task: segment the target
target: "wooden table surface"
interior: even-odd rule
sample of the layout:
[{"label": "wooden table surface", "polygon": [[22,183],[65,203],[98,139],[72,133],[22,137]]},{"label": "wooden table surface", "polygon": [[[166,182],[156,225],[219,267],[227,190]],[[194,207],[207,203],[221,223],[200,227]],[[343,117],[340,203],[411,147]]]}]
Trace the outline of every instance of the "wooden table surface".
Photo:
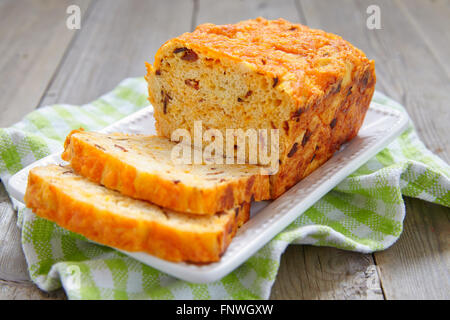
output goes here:
[{"label": "wooden table surface", "polygon": [[[191,30],[199,23],[210,22],[221,24],[262,16],[272,19],[280,17],[338,34],[361,49],[376,62],[377,88],[406,106],[420,136],[429,148],[448,162],[450,158],[450,62],[450,0],[444,0],[284,0],[280,1],[256,0],[167,0],[163,1],[133,0],[127,1],[93,0],[0,0],[0,127],[6,127],[21,119],[28,112],[45,105],[56,103],[83,104],[110,90],[123,78],[145,75],[144,61],[152,61],[158,47],[169,38]],[[362,254],[329,248],[295,245],[289,246],[282,257],[280,269],[271,294],[272,299],[450,299],[449,266],[449,219],[450,209],[406,197],[406,219],[402,236],[390,249],[372,254]],[[65,299],[63,290],[48,294],[41,291],[30,282],[20,243],[20,232],[16,225],[16,218],[4,189],[0,183],[0,299]],[[81,29],[69,30],[66,26],[67,6],[77,4],[81,10]],[[380,7],[381,29],[370,30],[366,24],[369,15],[366,10],[371,4]]]}]

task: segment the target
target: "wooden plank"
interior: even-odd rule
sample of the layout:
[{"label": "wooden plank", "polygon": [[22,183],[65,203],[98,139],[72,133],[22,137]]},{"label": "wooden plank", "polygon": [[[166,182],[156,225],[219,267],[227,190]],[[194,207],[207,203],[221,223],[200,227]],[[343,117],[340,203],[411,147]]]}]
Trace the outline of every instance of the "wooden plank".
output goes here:
[{"label": "wooden plank", "polygon": [[61,289],[51,293],[47,293],[43,291],[41,291],[38,287],[31,283],[17,283],[0,280],[0,300],[62,300],[67,298],[63,289]]},{"label": "wooden plank", "polygon": [[[450,153],[448,131],[448,103],[450,96],[450,83],[447,75],[439,60],[422,38],[417,29],[418,24],[411,24],[410,17],[405,15],[403,9],[395,2],[381,0],[355,1],[338,1],[340,2],[301,0],[301,6],[309,25],[339,34],[366,52],[369,57],[375,59],[378,80],[377,89],[383,91],[404,104],[413,120],[420,135],[427,146],[448,161]],[[433,298],[442,295],[442,285],[448,293],[448,278],[441,272],[449,266],[449,251],[442,250],[447,245],[443,237],[431,231],[434,225],[439,225],[445,230],[450,229],[447,214],[434,214],[440,210],[449,210],[422,201],[408,199],[407,214],[405,229],[398,246],[394,246],[384,252],[375,254],[376,261],[380,263],[379,270],[385,297],[389,299],[416,298]],[[373,3],[381,8],[381,30],[367,30],[366,25],[366,8]],[[421,241],[426,241],[418,251],[427,250],[427,258],[434,263],[424,263],[420,255],[412,253]],[[423,215],[433,216],[431,220]],[[408,221],[420,221],[420,223],[412,223]],[[398,279],[389,275],[399,275]],[[433,50],[439,50],[437,45]]]},{"label": "wooden plank", "polygon": [[143,76],[146,72],[145,61],[152,62],[157,49],[169,38],[190,30],[193,10],[193,3],[189,1],[178,0],[170,1],[147,1],[143,0],[125,1],[114,1],[100,0],[93,3],[92,10],[54,80],[51,84],[40,106],[61,102],[73,104],[80,104],[87,103],[113,88],[122,80],[127,77]]},{"label": "wooden plank", "polygon": [[290,21],[299,23],[301,20],[296,8],[296,4],[294,0],[271,1],[269,0],[235,0],[221,1],[199,0],[198,11],[196,14],[195,25],[210,22],[216,24],[226,24],[235,23],[244,20],[255,18],[261,16],[268,19],[274,19],[283,18]]},{"label": "wooden plank", "polygon": [[415,30],[420,34],[420,38],[425,42],[435,58],[445,70],[447,76],[450,76],[450,64],[448,61],[448,56],[450,52],[450,0],[410,0],[406,1],[398,1],[399,7],[406,15],[411,24],[415,25]]},{"label": "wooden plank", "polygon": [[2,54],[0,58],[0,104],[1,108],[0,127],[6,127],[21,119],[25,114],[35,109],[64,55],[69,44],[76,33],[76,30],[69,30],[66,26],[67,13],[66,8],[73,4],[79,6],[83,15],[91,0],[53,0],[47,1],[43,0],[27,1],[6,0],[0,2],[0,50]]},{"label": "wooden plank", "polygon": [[[383,299],[380,283],[372,256],[352,253],[334,249],[291,245],[281,259],[280,269],[272,291],[271,299],[328,299],[332,298],[347,299]],[[262,16],[269,19],[276,19],[281,17],[290,21],[304,23],[302,12],[298,10],[298,3],[290,0],[280,1],[264,1],[260,0],[242,1],[237,0],[227,1],[218,1],[213,4],[207,1],[199,1],[198,10],[196,14],[195,24],[210,22],[217,24],[233,23],[243,20]],[[366,278],[373,284],[371,288],[366,286]],[[323,268],[313,267],[322,261]],[[339,269],[337,273],[332,269],[339,265]]]},{"label": "wooden plank", "polygon": [[450,248],[449,227],[450,209],[445,207],[406,197],[407,214],[405,219],[404,232],[398,241],[389,249],[375,254],[376,262],[380,270],[383,288],[387,299],[439,299],[450,300]]},{"label": "wooden plank", "polygon": [[280,271],[271,293],[271,299],[335,299],[339,300],[362,299],[384,300],[377,271],[371,255],[345,251],[333,248],[291,245],[284,254],[281,263]]}]

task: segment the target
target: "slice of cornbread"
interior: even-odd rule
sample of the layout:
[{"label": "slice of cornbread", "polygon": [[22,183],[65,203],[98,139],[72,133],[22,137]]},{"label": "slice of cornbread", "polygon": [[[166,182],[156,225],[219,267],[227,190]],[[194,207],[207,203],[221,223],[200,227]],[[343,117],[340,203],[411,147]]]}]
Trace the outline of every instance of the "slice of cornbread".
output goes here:
[{"label": "slice of cornbread", "polygon": [[166,210],[147,202],[133,199],[98,185],[74,173],[70,167],[52,166],[34,168],[29,172],[28,184],[25,196],[25,204],[39,216],[55,222],[62,227],[74,232],[81,234],[96,242],[128,251],[142,251],[170,261],[183,261],[203,263],[219,260],[234,236],[238,227],[249,219],[249,204],[244,204],[233,209],[209,216],[194,215]]},{"label": "slice of cornbread", "polygon": [[258,201],[270,198],[269,185],[269,176],[261,174],[261,168],[255,165],[197,164],[177,164],[172,161],[171,153],[176,144],[163,137],[139,135],[130,135],[118,133],[108,134],[75,130],[67,137],[62,158],[70,163],[71,167],[79,174],[95,182],[134,198],[146,200],[163,207],[182,212],[211,215],[221,211],[234,208],[244,202]]},{"label": "slice of cornbread", "polygon": [[178,128],[187,129],[193,135],[194,121],[201,121],[204,128],[220,129],[224,135],[227,128],[254,129],[279,129],[279,158],[280,168],[277,174],[270,177],[271,195],[274,199],[329,159],[342,144],[356,136],[361,126],[373,94],[376,80],[374,62],[369,60],[363,52],[338,36],[281,19],[271,21],[261,18],[230,25],[203,24],[197,27],[194,32],[184,34],[168,41],[157,51],[153,65],[147,64],[148,73],[149,99],[155,108],[156,126],[159,134],[168,137]]}]

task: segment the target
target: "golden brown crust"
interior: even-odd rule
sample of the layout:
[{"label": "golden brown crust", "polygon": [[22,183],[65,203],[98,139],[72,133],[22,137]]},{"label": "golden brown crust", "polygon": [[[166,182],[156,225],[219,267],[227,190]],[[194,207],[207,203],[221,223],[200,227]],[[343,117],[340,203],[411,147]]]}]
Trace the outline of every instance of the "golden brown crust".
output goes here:
[{"label": "golden brown crust", "polygon": [[369,62],[364,53],[339,36],[298,24],[294,24],[281,18],[277,20],[268,20],[260,17],[255,19],[242,21],[236,24],[216,25],[209,23],[200,25],[192,32],[184,34],[165,43],[155,55],[154,69],[158,71],[164,52],[164,47],[176,42],[180,45],[185,44],[189,49],[216,59],[225,57],[233,60],[237,63],[244,62],[253,65],[258,73],[270,75],[280,85],[284,81],[289,83],[290,91],[294,98],[299,99],[320,95],[344,76],[346,62],[356,65]]},{"label": "golden brown crust", "polygon": [[[25,204],[39,216],[53,221],[64,228],[83,235],[96,242],[128,251],[143,251],[166,260],[205,263],[219,260],[229,244],[238,227],[248,220],[250,205],[246,204],[236,209],[222,214],[226,215],[223,225],[209,232],[194,230],[179,229],[161,219],[141,219],[117,212],[117,206],[106,209],[99,204],[85,199],[77,194],[78,190],[63,189],[57,181],[59,179],[71,178],[63,175],[66,169],[58,169],[53,167],[49,170],[56,170],[62,178],[47,176],[41,172],[47,168],[35,168],[30,171],[25,199]],[[130,203],[141,201],[129,199]],[[86,181],[86,187],[93,183]],[[110,192],[106,197],[114,197]]]},{"label": "golden brown crust", "polygon": [[324,163],[340,148],[342,144],[354,138],[361,127],[375,89],[375,72],[373,63],[360,70],[355,74],[355,80],[344,86],[339,85],[339,92],[332,87],[328,94],[316,100],[316,102],[305,109],[300,117],[288,121],[292,136],[292,141],[285,155],[281,159],[279,172],[275,175],[270,177],[272,198],[276,198],[283,194],[288,189],[307,176]]},{"label": "golden brown crust", "polygon": [[[213,119],[209,115],[223,111],[221,117],[231,114],[238,128],[276,128],[280,130],[280,168],[277,174],[270,177],[272,199],[276,198],[329,159],[342,144],[356,136],[362,124],[374,91],[376,79],[374,61],[368,60],[364,53],[337,35],[313,29],[281,19],[269,21],[262,17],[229,25],[204,24],[197,27],[194,32],[184,34],[168,41],[158,50],[153,67],[148,65],[149,100],[154,105],[157,131],[162,135],[169,137],[174,129],[180,126],[191,131],[190,121],[194,116],[204,120],[208,127],[222,130],[230,125],[229,118],[222,121],[217,117]],[[266,92],[258,100],[251,100],[259,108],[252,108],[252,104],[244,105],[236,96],[241,97],[243,93],[231,86],[224,88],[230,98],[218,102],[206,92],[209,87],[215,87],[241,77],[243,90]],[[176,87],[170,83],[189,67],[196,76],[195,88],[182,89],[183,82]],[[217,83],[210,79],[219,78],[218,72],[212,76],[212,70],[226,71]],[[188,106],[185,118],[181,117],[182,106]],[[186,71],[182,76],[192,74]],[[252,75],[251,81],[245,77]],[[223,105],[228,109],[221,109]]]},{"label": "golden brown crust", "polygon": [[[201,177],[194,174],[199,171],[192,171],[192,182],[180,177],[175,180],[162,174],[161,170],[157,171],[146,170],[145,162],[140,168],[130,163],[122,157],[116,155],[109,150],[106,143],[101,140],[126,138],[135,139],[152,139],[148,136],[136,137],[121,135],[105,135],[104,139],[101,134],[74,130],[65,140],[65,149],[62,155],[63,160],[70,162],[71,166],[77,173],[109,188],[120,192],[125,195],[138,199],[146,200],[166,208],[181,212],[210,215],[233,208],[244,202],[265,200],[270,198],[269,179],[268,175],[255,174],[219,179],[214,173],[223,172],[217,170],[206,173],[203,178],[209,180],[216,179],[215,183],[210,183],[207,187],[200,186],[197,179]],[[171,159],[162,159],[152,158],[150,154],[146,159],[148,168],[148,161],[158,162],[163,161],[169,163]],[[204,171],[218,166],[205,166]],[[126,155],[134,152],[130,148]],[[248,166],[242,165],[242,171]],[[123,141],[119,143],[128,147]],[[260,169],[252,171],[259,172]],[[97,139],[97,143],[92,139]],[[132,146],[133,142],[128,143]]]}]

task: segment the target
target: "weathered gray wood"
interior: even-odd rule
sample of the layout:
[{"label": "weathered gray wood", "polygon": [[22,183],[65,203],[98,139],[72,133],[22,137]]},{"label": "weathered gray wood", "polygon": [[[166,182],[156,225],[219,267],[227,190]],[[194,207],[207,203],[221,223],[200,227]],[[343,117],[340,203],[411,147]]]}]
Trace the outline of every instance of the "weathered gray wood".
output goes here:
[{"label": "weathered gray wood", "polygon": [[269,19],[275,19],[282,18],[294,22],[300,22],[301,20],[296,8],[296,4],[294,0],[280,0],[276,1],[266,0],[238,0],[220,1],[200,0],[198,6],[198,11],[196,14],[195,25],[210,22],[216,24],[224,24],[235,23],[244,20],[255,18],[259,16]]},{"label": "weathered gray wood", "polygon": [[450,299],[450,229],[449,225],[450,209],[415,199],[406,198],[407,214],[405,219],[404,232],[401,238],[389,249],[375,254],[376,263],[379,268],[386,299]]},{"label": "weathered gray wood", "polygon": [[17,283],[0,280],[0,300],[61,300],[66,299],[66,294],[65,296],[64,290],[61,289],[51,293],[47,293],[41,290],[36,286],[32,283]]},{"label": "weathered gray wood", "polygon": [[[431,50],[428,43],[437,37],[430,37],[427,41],[423,40],[421,32],[417,29],[420,24],[411,22],[412,16],[404,14],[403,6],[407,6],[408,0],[400,8],[398,2],[388,1],[323,1],[301,0],[301,7],[309,25],[339,34],[365,51],[369,57],[375,59],[378,80],[377,89],[383,91],[404,104],[413,120],[420,135],[427,146],[448,161],[450,152],[448,129],[448,103],[450,96],[450,82],[442,63],[432,51],[437,51],[443,47],[437,45]],[[417,200],[408,199],[407,216],[405,231],[400,240],[402,245],[395,246],[383,252],[375,254],[376,262],[384,261],[379,267],[383,290],[387,299],[415,298],[431,298],[442,297],[443,288],[448,291],[448,277],[441,272],[449,266],[449,256],[445,239],[448,235],[449,226],[447,214],[435,214],[441,210],[449,210]],[[372,4],[380,5],[381,11],[382,30],[367,30],[366,25],[366,8]],[[424,263],[420,255],[415,253],[415,249],[427,251],[428,264]],[[443,230],[440,236],[431,231],[434,225],[441,225]],[[433,1],[422,1],[415,4],[431,5]],[[417,243],[422,243],[423,249],[417,248]],[[421,221],[416,224],[407,222],[411,221]],[[433,23],[423,20],[421,24]]]},{"label": "weathered gray wood", "polygon": [[193,10],[193,3],[189,1],[178,0],[168,1],[148,1],[144,0],[124,1],[115,1],[101,0],[94,2],[89,16],[82,27],[79,35],[75,40],[60,69],[41,103],[41,106],[61,102],[75,104],[81,104],[89,102],[113,88],[122,80],[127,77],[145,76],[145,61],[152,62],[157,49],[168,39],[190,30]]},{"label": "weathered gray wood", "polygon": [[[305,247],[293,245],[287,249],[286,253],[282,256],[280,268],[271,297],[273,299],[329,299],[333,298],[344,299],[383,299],[380,283],[372,256],[358,254],[325,248]],[[199,1],[196,23],[212,22],[216,24],[236,23],[238,21],[262,16],[269,19],[283,18],[293,22],[299,22],[304,23],[301,11],[298,10],[298,3],[292,0],[278,1],[257,0],[245,1],[222,1],[211,3],[211,0]],[[370,289],[365,285],[366,277],[363,270],[371,270],[370,279],[374,286]],[[323,268],[316,268],[311,265],[323,262]]]},{"label": "weathered gray wood", "polygon": [[76,30],[69,30],[66,26],[67,13],[66,9],[70,4],[79,5],[83,15],[91,0],[54,0],[46,1],[42,0],[28,1],[6,0],[0,2],[0,51],[2,55],[0,59],[0,104],[1,108],[0,127],[8,126],[19,120],[27,113],[35,109],[63,57],[68,45],[75,35]]},{"label": "weathered gray wood", "polygon": [[411,24],[415,25],[415,29],[420,36],[427,45],[435,59],[439,61],[440,64],[444,69],[449,77],[450,75],[450,64],[448,61],[450,50],[450,0],[437,0],[429,1],[417,0],[399,1],[397,0],[399,7],[406,15]]},{"label": "weathered gray wood", "polygon": [[287,248],[282,258],[280,270],[271,292],[271,299],[343,299],[373,299],[384,300],[375,264],[371,255],[355,253],[332,248],[292,245]]}]

